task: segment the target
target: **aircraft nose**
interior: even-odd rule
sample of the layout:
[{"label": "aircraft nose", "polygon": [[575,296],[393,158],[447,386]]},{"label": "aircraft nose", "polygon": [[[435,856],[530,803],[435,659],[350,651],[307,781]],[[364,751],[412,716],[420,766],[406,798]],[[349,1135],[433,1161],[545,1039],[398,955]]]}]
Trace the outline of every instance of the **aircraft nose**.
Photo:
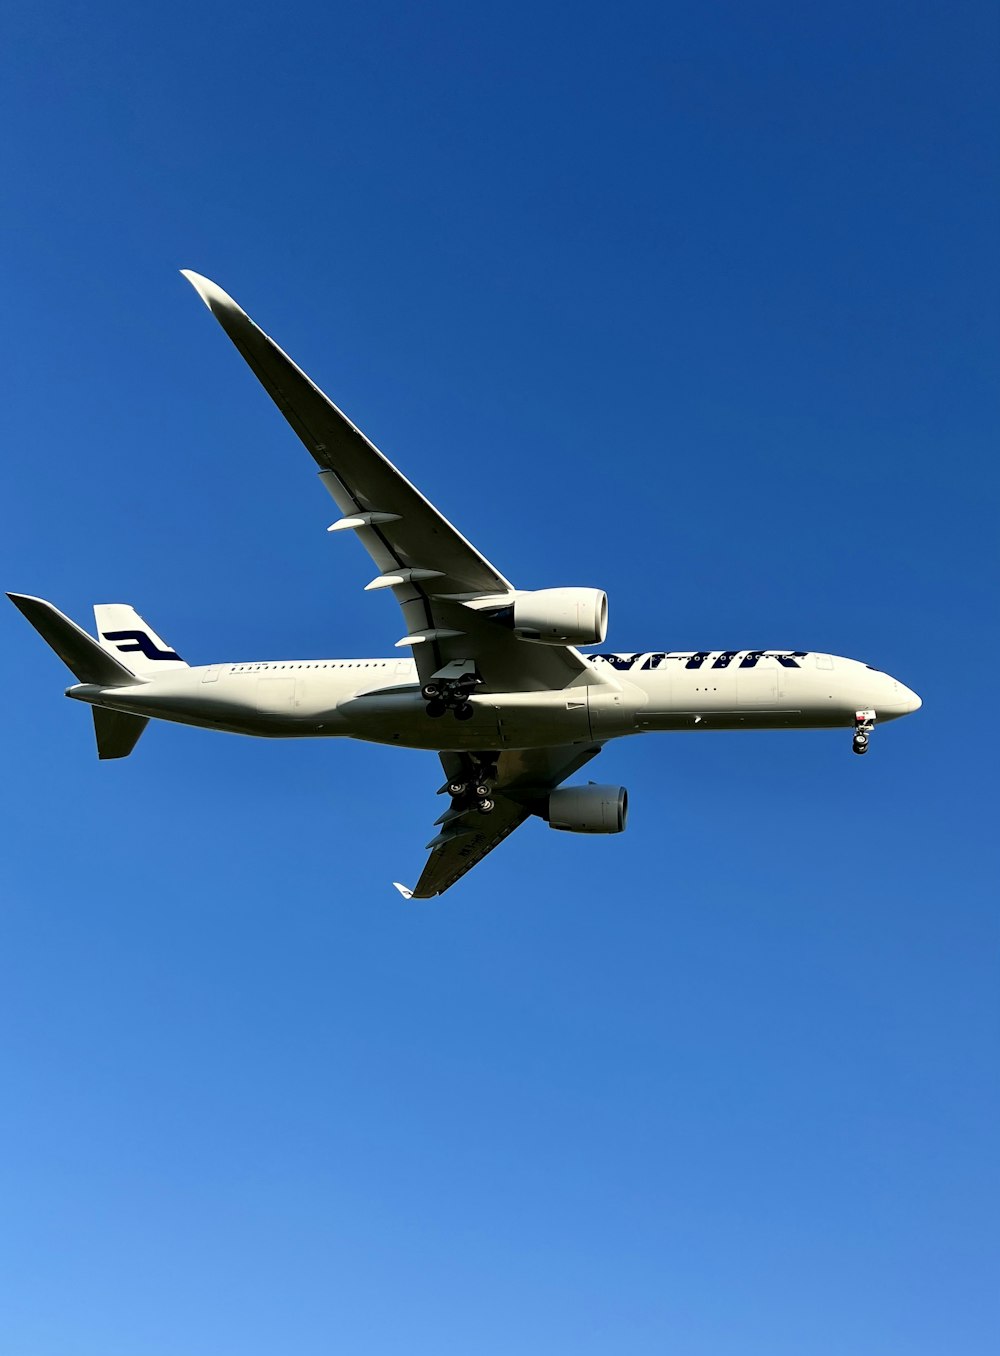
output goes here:
[{"label": "aircraft nose", "polygon": [[872,695],[874,699],[868,703],[886,719],[892,719],[913,713],[920,709],[922,704],[921,698],[903,683],[888,674],[879,674],[877,680],[872,686],[873,690]]},{"label": "aircraft nose", "polygon": [[909,714],[915,712],[921,708],[922,704],[921,698],[914,692],[903,684],[899,683],[898,685],[903,714]]}]

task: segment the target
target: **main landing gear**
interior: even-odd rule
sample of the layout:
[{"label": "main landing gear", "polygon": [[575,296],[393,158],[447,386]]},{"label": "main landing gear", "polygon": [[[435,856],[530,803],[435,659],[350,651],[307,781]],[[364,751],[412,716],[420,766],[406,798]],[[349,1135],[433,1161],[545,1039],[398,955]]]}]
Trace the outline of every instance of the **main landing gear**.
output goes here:
[{"label": "main landing gear", "polygon": [[875,726],[876,714],[875,710],[862,710],[855,713],[853,742],[852,747],[855,754],[862,755],[868,752],[869,738]]},{"label": "main landing gear", "polygon": [[496,806],[492,794],[497,775],[496,755],[466,755],[461,779],[451,780],[448,784],[448,792],[452,799],[452,808],[459,812],[474,808],[481,814],[490,814]]},{"label": "main landing gear", "polygon": [[449,710],[453,711],[456,719],[464,721],[472,718],[475,711],[468,697],[483,681],[470,662],[460,661],[449,665],[434,675],[422,686],[421,693],[427,704],[427,715],[433,718],[440,718]]}]

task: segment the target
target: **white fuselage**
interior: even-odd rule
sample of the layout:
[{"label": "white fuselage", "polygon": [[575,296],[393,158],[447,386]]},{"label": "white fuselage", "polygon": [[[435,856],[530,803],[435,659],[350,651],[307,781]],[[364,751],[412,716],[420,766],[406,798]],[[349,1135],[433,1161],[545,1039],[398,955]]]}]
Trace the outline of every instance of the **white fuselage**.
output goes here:
[{"label": "white fuselage", "polygon": [[684,729],[815,728],[852,726],[859,711],[872,710],[880,722],[915,711],[921,702],[905,685],[859,661],[812,652],[744,651],[588,655],[588,662],[615,681],[580,682],[558,690],[472,695],[473,717],[465,721],[429,717],[413,660],[392,659],[255,662],[172,669],[129,687],[103,688],[83,683],[68,689],[67,695],[91,704],[181,723],[264,737],[338,736],[433,750],[523,749],[607,740],[627,734]]}]

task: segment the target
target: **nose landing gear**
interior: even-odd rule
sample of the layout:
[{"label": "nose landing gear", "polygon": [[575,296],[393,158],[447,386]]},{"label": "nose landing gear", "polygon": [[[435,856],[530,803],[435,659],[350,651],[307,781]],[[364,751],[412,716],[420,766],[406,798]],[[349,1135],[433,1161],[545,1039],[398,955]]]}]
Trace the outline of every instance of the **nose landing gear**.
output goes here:
[{"label": "nose landing gear", "polygon": [[855,754],[862,755],[868,752],[869,738],[875,726],[876,714],[875,710],[862,710],[855,713],[852,749]]}]

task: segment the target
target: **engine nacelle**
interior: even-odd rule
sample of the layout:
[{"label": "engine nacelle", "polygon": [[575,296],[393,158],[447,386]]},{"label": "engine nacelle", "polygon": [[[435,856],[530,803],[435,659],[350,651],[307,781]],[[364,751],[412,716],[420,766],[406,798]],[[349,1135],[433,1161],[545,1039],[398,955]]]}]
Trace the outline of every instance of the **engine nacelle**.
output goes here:
[{"label": "engine nacelle", "polygon": [[604,591],[590,588],[553,588],[519,594],[513,602],[510,624],[521,638],[547,644],[589,645],[603,642],[607,633],[608,615],[607,595]]},{"label": "engine nacelle", "polygon": [[589,784],[555,789],[549,796],[547,818],[550,828],[579,833],[615,833],[623,831],[626,826],[628,811],[628,794],[625,788],[617,786]]}]

